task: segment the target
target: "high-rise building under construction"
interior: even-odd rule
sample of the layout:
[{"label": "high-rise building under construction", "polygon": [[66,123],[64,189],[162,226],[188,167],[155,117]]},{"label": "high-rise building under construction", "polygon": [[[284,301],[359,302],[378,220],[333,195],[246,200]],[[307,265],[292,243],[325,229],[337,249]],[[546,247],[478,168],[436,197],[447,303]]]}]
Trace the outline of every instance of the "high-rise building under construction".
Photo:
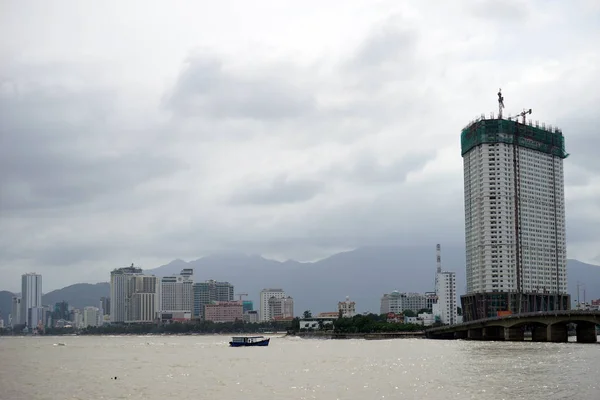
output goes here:
[{"label": "high-rise building under construction", "polygon": [[487,119],[483,117],[472,122],[462,130],[461,145],[464,167],[467,293],[461,299],[465,321],[514,313],[570,309],[570,298],[567,292],[564,184],[563,179],[563,159],[567,157],[562,133],[559,129],[526,121],[524,117],[532,111],[525,111],[513,118],[502,118],[503,98],[499,92],[499,116]]}]

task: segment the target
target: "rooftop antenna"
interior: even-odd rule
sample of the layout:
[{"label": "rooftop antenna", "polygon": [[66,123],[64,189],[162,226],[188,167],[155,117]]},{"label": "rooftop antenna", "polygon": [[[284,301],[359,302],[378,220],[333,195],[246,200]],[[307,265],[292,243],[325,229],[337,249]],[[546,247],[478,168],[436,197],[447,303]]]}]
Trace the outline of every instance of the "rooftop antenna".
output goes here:
[{"label": "rooftop antenna", "polygon": [[502,119],[503,113],[502,115],[502,111],[504,108],[504,99],[501,92],[501,88],[500,87],[498,94],[498,104],[499,110],[498,115],[498,119]]}]

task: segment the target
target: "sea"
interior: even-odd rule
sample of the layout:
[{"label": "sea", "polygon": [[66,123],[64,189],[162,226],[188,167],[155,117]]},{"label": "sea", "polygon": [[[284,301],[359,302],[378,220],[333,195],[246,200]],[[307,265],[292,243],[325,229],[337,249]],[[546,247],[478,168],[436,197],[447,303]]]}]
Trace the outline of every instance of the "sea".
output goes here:
[{"label": "sea", "polygon": [[272,334],[269,347],[228,348],[229,335],[199,335],[195,336],[122,336],[0,337],[0,400],[93,400],[98,399],[193,400],[343,399],[356,400],[393,399],[528,399],[600,399],[600,344],[513,342],[450,341],[418,339],[366,340],[340,340],[306,339]]}]

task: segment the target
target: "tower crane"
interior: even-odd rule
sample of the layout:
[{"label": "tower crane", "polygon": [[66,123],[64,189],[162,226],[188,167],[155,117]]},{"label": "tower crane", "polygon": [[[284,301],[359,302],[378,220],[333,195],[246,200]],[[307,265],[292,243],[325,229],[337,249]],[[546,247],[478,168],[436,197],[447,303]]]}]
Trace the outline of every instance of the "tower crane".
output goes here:
[{"label": "tower crane", "polygon": [[242,301],[242,296],[246,296],[247,298],[248,294],[246,293],[240,293],[236,295],[239,296],[239,301]]}]

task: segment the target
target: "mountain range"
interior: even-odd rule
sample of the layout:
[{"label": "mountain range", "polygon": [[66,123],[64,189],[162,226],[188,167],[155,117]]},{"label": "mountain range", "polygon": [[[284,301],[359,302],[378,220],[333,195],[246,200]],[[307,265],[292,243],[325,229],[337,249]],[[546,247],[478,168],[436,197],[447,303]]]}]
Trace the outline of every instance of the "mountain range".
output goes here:
[{"label": "mountain range", "polygon": [[[295,313],[300,314],[305,310],[316,312],[337,310],[337,302],[348,296],[357,304],[357,311],[369,311],[378,312],[381,296],[394,290],[405,292],[424,292],[433,290],[436,265],[435,248],[430,246],[392,247],[364,247],[351,251],[339,253],[317,262],[299,262],[291,260],[281,262],[264,258],[260,256],[232,253],[212,255],[188,262],[178,259],[157,268],[143,271],[160,277],[177,274],[184,268],[193,268],[196,281],[212,280],[228,281],[234,285],[236,294],[246,293],[249,300],[253,300],[257,307],[260,290],[264,288],[282,288],[295,299]],[[63,300],[78,308],[90,305],[97,306],[100,297],[109,296],[109,283],[89,284],[84,283],[72,285],[43,295],[43,304],[53,304]],[[568,260],[569,291],[574,301],[577,297],[577,282],[585,283],[586,300],[600,298],[600,266],[587,264],[574,260]],[[442,259],[443,269],[457,273],[457,290],[460,295],[465,292],[465,265],[464,247],[443,247]],[[0,291],[0,313],[5,317],[10,311],[10,300],[12,293]],[[583,302],[583,286],[580,290],[580,297]]]}]

